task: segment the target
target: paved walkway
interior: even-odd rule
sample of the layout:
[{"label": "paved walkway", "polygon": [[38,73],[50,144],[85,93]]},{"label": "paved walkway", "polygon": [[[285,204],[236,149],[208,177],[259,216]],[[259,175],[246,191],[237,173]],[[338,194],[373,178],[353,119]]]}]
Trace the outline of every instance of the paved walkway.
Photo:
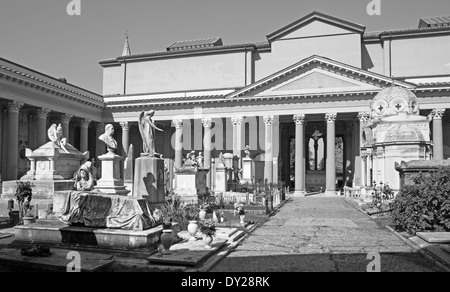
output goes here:
[{"label": "paved walkway", "polygon": [[367,259],[368,253],[374,251],[381,254],[380,266],[382,271],[409,271],[426,272],[439,271],[430,261],[421,255],[412,251],[409,247],[387,230],[381,228],[368,216],[349,204],[342,198],[308,197],[304,198],[294,198],[283,206],[278,213],[263,225],[259,227],[231,253],[213,268],[211,272],[296,272],[301,271],[340,272],[344,271],[355,272],[366,272],[371,259]]}]

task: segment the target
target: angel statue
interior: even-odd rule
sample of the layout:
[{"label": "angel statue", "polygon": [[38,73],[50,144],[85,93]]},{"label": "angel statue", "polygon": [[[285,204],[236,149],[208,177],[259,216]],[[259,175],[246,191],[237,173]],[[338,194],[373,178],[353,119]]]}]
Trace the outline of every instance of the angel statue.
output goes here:
[{"label": "angel statue", "polygon": [[164,131],[155,126],[154,122],[153,122],[152,118],[155,112],[153,109],[149,111],[142,111],[139,117],[139,129],[143,142],[143,150],[146,155],[158,157],[159,153],[156,152],[155,137],[155,130]]},{"label": "angel statue", "polygon": [[50,140],[51,141],[59,147],[63,149],[64,151],[68,153],[67,149],[65,148],[66,142],[66,138],[63,138],[62,127],[60,123],[57,127],[56,124],[52,124],[52,125],[48,130],[48,136]]}]

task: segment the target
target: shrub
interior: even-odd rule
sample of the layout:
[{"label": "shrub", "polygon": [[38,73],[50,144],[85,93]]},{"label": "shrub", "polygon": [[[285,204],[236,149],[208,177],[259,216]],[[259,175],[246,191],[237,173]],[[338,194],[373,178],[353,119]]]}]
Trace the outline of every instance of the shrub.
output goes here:
[{"label": "shrub", "polygon": [[407,185],[403,186],[392,204],[392,213],[393,221],[397,230],[402,231],[406,231],[411,234],[420,231],[450,231],[450,168],[441,168],[426,175],[420,174],[413,179],[414,185]]},{"label": "shrub", "polygon": [[161,210],[164,222],[178,222],[183,229],[185,229],[185,221],[198,220],[199,208],[197,205],[185,205],[181,204],[180,197],[178,196],[173,196],[165,202],[161,207]]}]

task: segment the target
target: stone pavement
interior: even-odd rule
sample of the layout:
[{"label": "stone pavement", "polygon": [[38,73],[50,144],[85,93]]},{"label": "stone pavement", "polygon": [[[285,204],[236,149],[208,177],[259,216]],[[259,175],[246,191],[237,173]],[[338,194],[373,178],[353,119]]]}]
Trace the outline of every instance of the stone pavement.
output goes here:
[{"label": "stone pavement", "polygon": [[232,252],[209,271],[216,272],[297,272],[301,271],[322,272],[366,272],[368,264],[373,260],[367,258],[369,252],[378,252],[381,256],[380,266],[382,272],[393,272],[408,271],[425,272],[442,271],[421,254],[415,252],[387,229],[381,228],[368,216],[348,203],[343,198],[335,197],[313,197],[293,198],[287,203],[267,222],[255,230]]}]

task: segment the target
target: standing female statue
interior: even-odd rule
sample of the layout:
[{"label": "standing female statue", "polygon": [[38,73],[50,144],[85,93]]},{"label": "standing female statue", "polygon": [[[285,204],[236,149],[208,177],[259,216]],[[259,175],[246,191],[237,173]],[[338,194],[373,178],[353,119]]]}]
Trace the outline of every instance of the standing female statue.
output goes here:
[{"label": "standing female statue", "polygon": [[155,112],[153,109],[149,111],[142,111],[139,117],[139,129],[143,142],[143,152],[151,156],[156,156],[160,155],[156,152],[155,137],[155,130],[164,131],[155,126],[154,122],[153,122],[152,118]]}]

